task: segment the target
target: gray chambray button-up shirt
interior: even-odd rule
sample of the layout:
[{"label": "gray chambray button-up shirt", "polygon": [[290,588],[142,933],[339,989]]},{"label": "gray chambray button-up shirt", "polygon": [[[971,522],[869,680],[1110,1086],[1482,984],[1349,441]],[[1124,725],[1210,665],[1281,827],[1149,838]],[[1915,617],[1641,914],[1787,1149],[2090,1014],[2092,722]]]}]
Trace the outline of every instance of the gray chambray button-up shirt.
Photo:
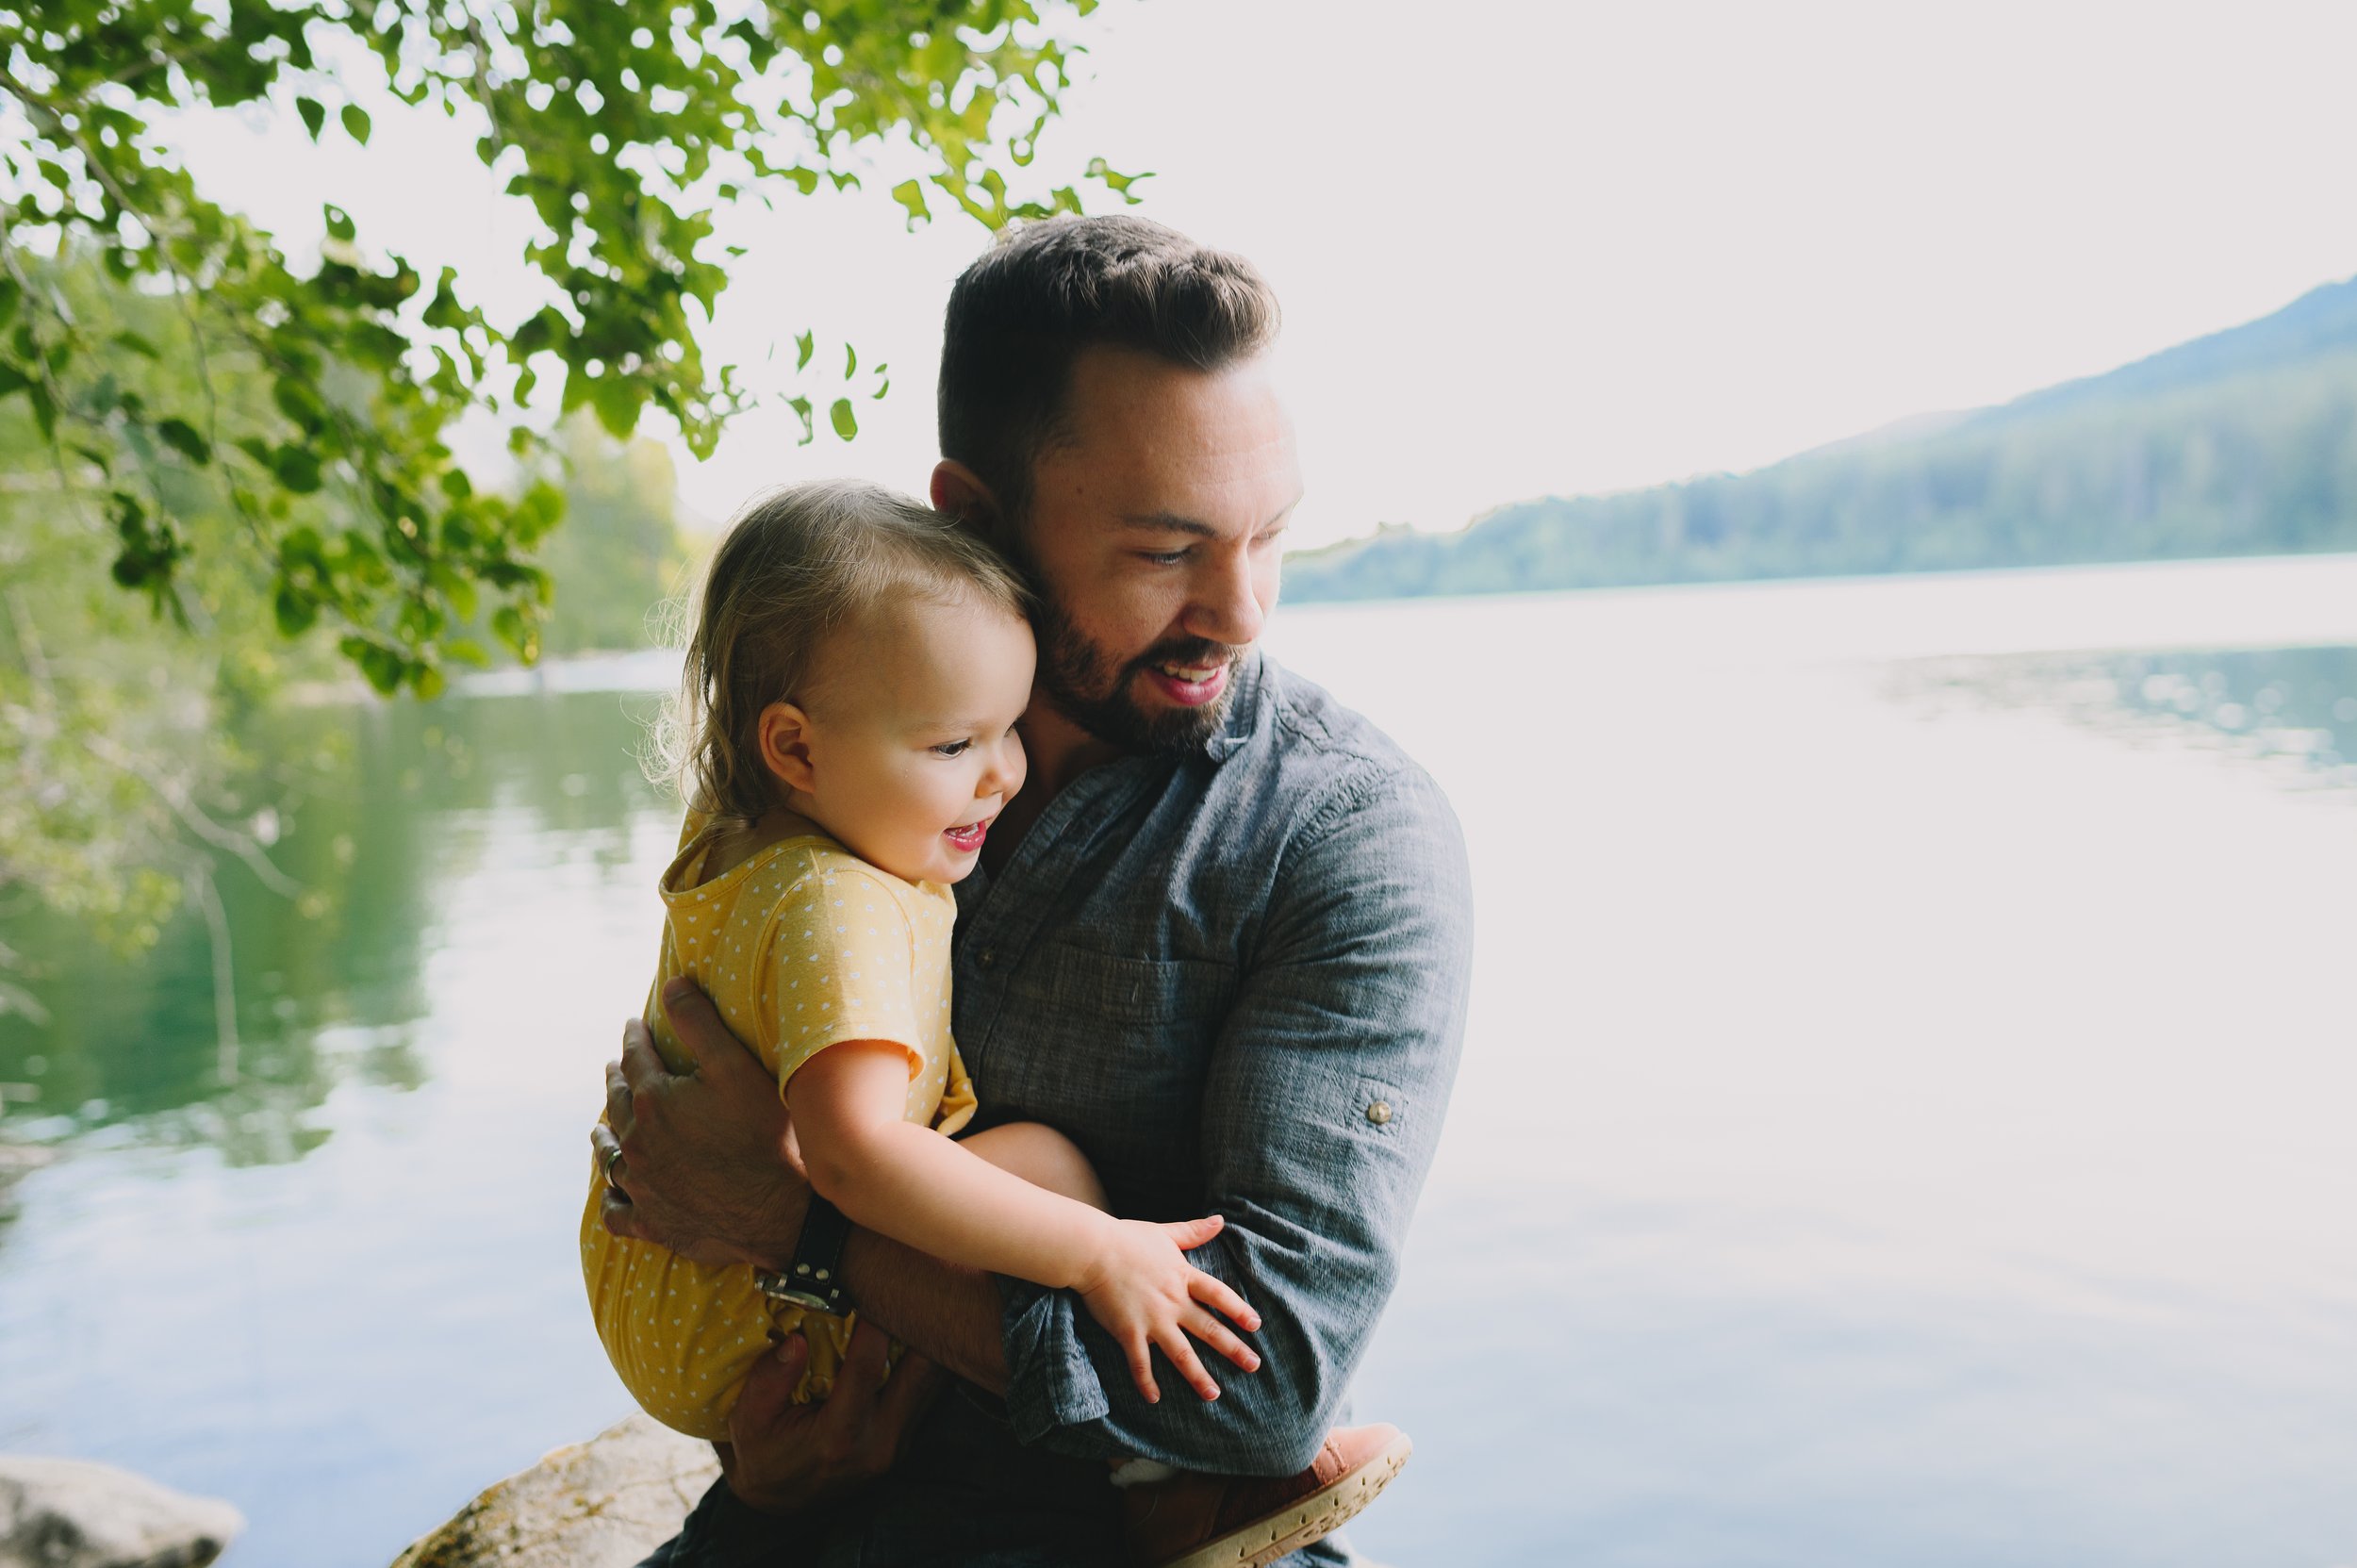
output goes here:
[{"label": "gray chambray button-up shirt", "polygon": [[954,984],[955,1033],[981,1100],[979,1125],[1036,1119],[1064,1131],[1095,1164],[1117,1213],[1164,1221],[1221,1213],[1228,1228],[1193,1261],[1235,1287],[1262,1315],[1257,1374],[1208,1360],[1224,1395],[1207,1404],[1170,1376],[1156,1406],[1136,1393],[1122,1352],[1072,1294],[1004,1279],[1009,1416],[1020,1440],[1092,1456],[1131,1453],[1198,1470],[1289,1475],[1312,1457],[1393,1288],[1411,1211],[1433,1152],[1459,1051],[1469,970],[1471,903],[1461,833],[1440,789],[1386,735],[1262,655],[1242,668],[1226,725],[1200,759],[1129,758],[1083,773],[1053,800],[998,875],[961,885]]},{"label": "gray chambray button-up shirt", "polygon": [[[1223,731],[1199,757],[1123,759],[1085,772],[1053,800],[997,876],[960,884],[954,979],[954,1032],[981,1101],[977,1126],[1036,1119],[1075,1139],[1124,1216],[1166,1220],[1220,1213],[1227,1229],[1191,1259],[1236,1288],[1261,1314],[1260,1371],[1248,1375],[1203,1352],[1224,1395],[1207,1403],[1168,1374],[1157,1405],[1135,1391],[1123,1354],[1072,1294],[1002,1279],[1004,1346],[1011,1382],[1003,1410],[967,1390],[937,1402],[891,1475],[815,1532],[826,1563],[1103,1563],[1117,1550],[1106,1459],[1131,1454],[1217,1473],[1290,1475],[1314,1456],[1395,1281],[1410,1215],[1435,1147],[1459,1053],[1469,978],[1472,901],[1461,832],[1439,787],[1386,736],[1318,688],[1256,653],[1242,664]],[[1288,1561],[1344,1561],[1333,1540]]]}]

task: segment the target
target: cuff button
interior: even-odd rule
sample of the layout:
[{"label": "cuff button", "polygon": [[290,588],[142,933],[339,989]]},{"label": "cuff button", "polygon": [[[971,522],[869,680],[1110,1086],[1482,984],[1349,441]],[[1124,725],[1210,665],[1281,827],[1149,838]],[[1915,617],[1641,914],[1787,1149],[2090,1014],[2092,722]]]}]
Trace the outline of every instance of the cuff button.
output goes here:
[{"label": "cuff button", "polygon": [[1374,1101],[1368,1106],[1365,1114],[1368,1121],[1374,1125],[1380,1126],[1387,1124],[1393,1117],[1393,1109],[1388,1101],[1378,1099]]}]

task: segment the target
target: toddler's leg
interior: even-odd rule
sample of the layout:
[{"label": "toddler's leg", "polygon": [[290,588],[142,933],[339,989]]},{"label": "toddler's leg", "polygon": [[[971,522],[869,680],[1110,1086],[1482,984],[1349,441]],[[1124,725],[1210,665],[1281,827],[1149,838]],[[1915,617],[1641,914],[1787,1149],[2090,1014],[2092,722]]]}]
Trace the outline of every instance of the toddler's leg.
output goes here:
[{"label": "toddler's leg", "polygon": [[1103,1210],[1109,1208],[1104,1189],[1089,1161],[1068,1138],[1041,1123],[1010,1123],[977,1132],[960,1140],[962,1146],[1000,1168],[1035,1185]]}]

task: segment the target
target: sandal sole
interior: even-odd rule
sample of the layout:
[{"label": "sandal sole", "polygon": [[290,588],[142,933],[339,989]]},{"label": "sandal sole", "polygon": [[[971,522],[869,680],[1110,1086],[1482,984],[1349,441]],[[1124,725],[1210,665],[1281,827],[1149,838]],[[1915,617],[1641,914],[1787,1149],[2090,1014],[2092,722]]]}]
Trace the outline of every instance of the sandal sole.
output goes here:
[{"label": "sandal sole", "polygon": [[1250,1522],[1167,1563],[1162,1568],[1260,1568],[1326,1537],[1360,1511],[1397,1476],[1412,1452],[1412,1443],[1404,1432],[1375,1456],[1333,1482],[1277,1511]]}]

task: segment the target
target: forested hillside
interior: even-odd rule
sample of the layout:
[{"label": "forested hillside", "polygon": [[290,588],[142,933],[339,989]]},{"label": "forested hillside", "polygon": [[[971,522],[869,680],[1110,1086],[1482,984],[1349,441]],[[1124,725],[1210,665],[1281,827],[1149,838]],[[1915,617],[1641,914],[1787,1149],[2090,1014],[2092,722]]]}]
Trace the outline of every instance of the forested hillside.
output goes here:
[{"label": "forested hillside", "polygon": [[1843,442],[1757,470],[1606,496],[1508,504],[1457,534],[1428,535],[1395,529],[1289,559],[1285,593],[1295,602],[1794,576],[2042,565],[2357,549],[2357,279],[2318,289],[2270,317],[2168,350],[2104,375],[2047,388],[1999,407]]}]

